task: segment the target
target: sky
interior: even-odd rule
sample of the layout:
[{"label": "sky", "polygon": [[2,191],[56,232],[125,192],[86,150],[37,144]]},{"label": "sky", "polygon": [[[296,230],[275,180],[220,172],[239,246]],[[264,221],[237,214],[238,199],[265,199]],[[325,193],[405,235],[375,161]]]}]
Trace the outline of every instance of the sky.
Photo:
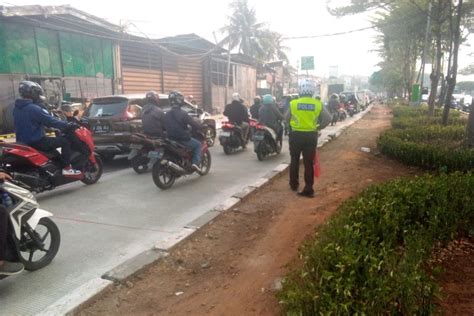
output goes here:
[{"label": "sky", "polygon": [[[0,0],[0,5],[24,5],[28,4],[55,5],[69,4],[79,9],[117,24],[127,24],[132,32],[143,32],[152,38],[157,38],[182,34],[195,33],[213,42],[221,40],[224,36],[219,30],[226,24],[230,11],[229,6],[230,0],[159,0],[155,1],[145,0],[122,1],[90,0],[6,0]],[[328,76],[330,66],[338,66],[338,75],[358,75],[369,76],[375,71],[380,60],[375,51],[376,47],[373,42],[377,33],[373,29],[344,35],[309,39],[287,40],[283,44],[292,49],[289,51],[290,63],[295,66],[301,56],[315,56],[315,70],[311,73],[320,76]],[[259,21],[268,23],[269,28],[287,37],[320,35],[348,31],[370,26],[370,16],[366,14],[337,18],[330,15],[326,8],[326,0],[295,0],[287,1],[265,0],[249,0],[250,6],[254,7]],[[470,63],[473,58],[467,56],[467,52],[472,52],[474,48],[462,47],[460,59],[460,69]],[[346,0],[332,0],[333,4],[343,4]],[[471,35],[470,42],[474,43]]]}]

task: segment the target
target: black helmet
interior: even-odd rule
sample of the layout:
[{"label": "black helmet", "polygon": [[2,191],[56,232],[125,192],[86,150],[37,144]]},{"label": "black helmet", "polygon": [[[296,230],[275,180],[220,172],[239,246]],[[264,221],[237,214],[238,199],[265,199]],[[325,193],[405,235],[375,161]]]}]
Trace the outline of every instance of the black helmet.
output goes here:
[{"label": "black helmet", "polygon": [[19,90],[18,90],[21,97],[25,99],[30,99],[36,102],[41,100],[41,96],[44,96],[44,91],[42,87],[38,84],[36,82],[30,81],[21,81],[19,85]]},{"label": "black helmet", "polygon": [[153,91],[150,91],[146,93],[146,99],[147,101],[152,103],[156,105],[160,104],[159,103],[159,96],[157,92]]},{"label": "black helmet", "polygon": [[173,106],[182,106],[184,103],[184,98],[183,94],[178,91],[171,91],[168,97],[170,105]]}]

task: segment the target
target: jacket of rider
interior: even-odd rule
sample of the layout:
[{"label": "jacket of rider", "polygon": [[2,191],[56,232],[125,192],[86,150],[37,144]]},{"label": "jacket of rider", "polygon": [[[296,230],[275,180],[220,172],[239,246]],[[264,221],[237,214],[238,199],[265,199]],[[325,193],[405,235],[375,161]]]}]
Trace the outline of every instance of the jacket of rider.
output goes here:
[{"label": "jacket of rider", "polygon": [[29,99],[17,99],[15,102],[15,106],[13,112],[16,137],[16,141],[25,144],[33,144],[45,137],[45,126],[54,128],[63,129],[67,128],[68,126],[67,122],[59,120],[50,115],[47,111]]},{"label": "jacket of rider", "polygon": [[190,133],[188,130],[188,126],[191,126],[193,130],[198,131],[202,129],[201,124],[197,122],[191,117],[183,110],[174,106],[172,109],[165,114],[165,129],[167,133],[167,137],[172,140],[179,141],[187,141],[191,139]]}]

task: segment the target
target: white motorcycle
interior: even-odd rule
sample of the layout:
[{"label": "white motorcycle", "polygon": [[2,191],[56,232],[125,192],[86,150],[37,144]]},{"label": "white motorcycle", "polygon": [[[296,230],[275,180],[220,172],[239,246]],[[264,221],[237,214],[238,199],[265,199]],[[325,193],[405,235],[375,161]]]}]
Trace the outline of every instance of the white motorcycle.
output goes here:
[{"label": "white motorcycle", "polygon": [[[50,218],[53,214],[39,208],[36,199],[32,193],[25,189],[10,182],[0,182],[0,192],[2,196],[8,195],[9,205],[4,205],[9,215],[10,222],[7,240],[7,248],[5,260],[12,262],[19,262],[23,264],[26,270],[32,271],[40,269],[51,263],[59,250],[60,242],[60,233],[58,227]],[[7,276],[0,276],[0,279]]]}]

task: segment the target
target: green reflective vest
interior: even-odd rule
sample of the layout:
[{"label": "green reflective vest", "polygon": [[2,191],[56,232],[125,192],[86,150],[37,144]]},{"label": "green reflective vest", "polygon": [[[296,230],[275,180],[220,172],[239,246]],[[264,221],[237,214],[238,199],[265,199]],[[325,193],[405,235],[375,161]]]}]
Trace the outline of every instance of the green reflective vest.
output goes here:
[{"label": "green reflective vest", "polygon": [[290,109],[291,119],[290,124],[293,131],[310,132],[316,131],[318,126],[318,121],[320,114],[322,110],[322,105],[321,101],[314,99],[310,97],[301,97],[301,98],[291,101],[290,105]]}]

